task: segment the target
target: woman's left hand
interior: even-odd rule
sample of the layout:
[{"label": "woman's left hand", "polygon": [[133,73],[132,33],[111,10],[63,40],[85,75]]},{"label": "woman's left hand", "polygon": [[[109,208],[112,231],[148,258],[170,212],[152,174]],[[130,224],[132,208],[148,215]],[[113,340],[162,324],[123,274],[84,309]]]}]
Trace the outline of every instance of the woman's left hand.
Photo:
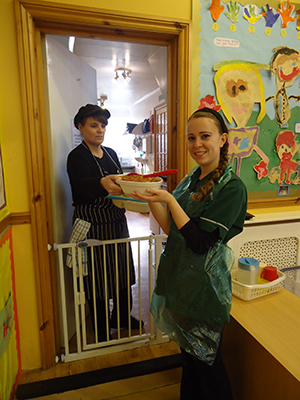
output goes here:
[{"label": "woman's left hand", "polygon": [[118,184],[115,183],[115,180],[119,178],[119,175],[107,175],[106,177],[102,178],[101,178],[100,182],[101,184],[107,192],[111,195],[119,196],[123,194],[123,192],[121,188]]}]

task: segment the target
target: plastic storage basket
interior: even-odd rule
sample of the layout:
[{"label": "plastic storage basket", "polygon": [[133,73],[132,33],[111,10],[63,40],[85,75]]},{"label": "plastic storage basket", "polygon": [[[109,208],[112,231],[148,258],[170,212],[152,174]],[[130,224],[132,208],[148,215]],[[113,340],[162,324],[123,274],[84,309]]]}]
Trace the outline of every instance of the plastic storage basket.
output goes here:
[{"label": "plastic storage basket", "polygon": [[232,294],[246,301],[250,300],[270,294],[279,291],[281,287],[281,283],[286,277],[284,273],[277,271],[277,279],[271,282],[265,284],[247,285],[241,283],[236,280],[237,276],[237,269],[233,269],[231,273],[232,279]]}]

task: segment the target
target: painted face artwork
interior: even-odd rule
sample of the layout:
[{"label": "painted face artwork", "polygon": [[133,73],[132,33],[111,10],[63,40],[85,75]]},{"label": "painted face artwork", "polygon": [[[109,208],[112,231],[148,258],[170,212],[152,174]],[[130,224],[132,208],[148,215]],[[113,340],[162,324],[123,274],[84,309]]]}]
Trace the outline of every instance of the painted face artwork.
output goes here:
[{"label": "painted face artwork", "polygon": [[80,124],[79,125],[79,129],[82,134],[84,138],[84,140],[87,144],[89,146],[96,147],[101,145],[104,139],[106,129],[106,125],[103,123],[98,121],[92,117],[88,117],[84,126]]},{"label": "painted face artwork", "polygon": [[276,140],[276,148],[277,154],[280,160],[280,165],[271,169],[268,177],[271,183],[275,183],[277,179],[279,185],[283,183],[290,184],[299,184],[299,166],[297,162],[293,158],[299,150],[299,146],[295,139],[296,137],[293,131],[285,130],[278,133]]},{"label": "painted face artwork", "polygon": [[251,115],[255,103],[260,101],[259,93],[256,89],[259,85],[257,78],[253,72],[239,71],[235,71],[234,78],[228,70],[222,77],[222,79],[224,86],[221,94],[227,106],[228,113],[235,121],[238,127],[244,127],[247,123]]},{"label": "painted face artwork", "polygon": [[220,157],[220,150],[226,141],[227,137],[227,133],[220,134],[218,129],[215,123],[212,119],[204,117],[192,118],[187,125],[187,145],[190,155],[196,163],[202,167],[202,172],[204,176],[211,172],[218,166]]},{"label": "painted face artwork", "polygon": [[292,86],[295,81],[295,79],[299,76],[300,72],[300,54],[294,54],[287,55],[283,54],[276,58],[275,63],[274,61],[273,68],[277,70],[276,77],[276,82],[277,86],[285,83],[285,87]]},{"label": "painted face artwork", "polygon": [[261,104],[261,111],[258,118],[258,122],[262,119],[266,112],[264,97],[264,88],[258,67],[259,66],[269,70],[269,66],[257,64],[249,63],[239,60],[234,60],[231,62],[223,62],[214,66],[214,70],[218,70],[215,76],[214,81],[216,89],[217,98],[222,107],[223,112],[230,123],[234,120],[238,128],[245,127],[252,113],[255,102]]},{"label": "painted face artwork", "polygon": [[292,98],[299,101],[300,97],[299,95],[288,95],[285,88],[292,86],[297,78],[300,74],[300,54],[298,50],[283,46],[273,48],[274,54],[270,63],[272,76],[276,75],[276,86],[277,90],[275,96],[270,96],[267,100],[274,98],[275,117],[278,124],[282,127],[288,127],[288,122],[291,116],[291,111],[289,101]]},{"label": "painted face artwork", "polygon": [[257,125],[264,117],[266,113],[266,108],[264,88],[260,72],[260,69],[270,70],[270,66],[266,64],[253,63],[241,60],[234,60],[230,61],[225,61],[215,65],[213,69],[217,71],[214,78],[217,98],[222,107],[222,111],[230,123],[234,120],[236,127],[229,129],[229,155],[231,163],[235,157],[237,160],[236,174],[239,175],[241,166],[242,159],[250,156],[254,149],[262,160],[259,164],[254,167],[259,179],[267,174],[268,157],[258,148],[257,143],[259,127],[248,127],[247,124],[252,113],[255,103],[260,104],[260,111],[256,121]]}]

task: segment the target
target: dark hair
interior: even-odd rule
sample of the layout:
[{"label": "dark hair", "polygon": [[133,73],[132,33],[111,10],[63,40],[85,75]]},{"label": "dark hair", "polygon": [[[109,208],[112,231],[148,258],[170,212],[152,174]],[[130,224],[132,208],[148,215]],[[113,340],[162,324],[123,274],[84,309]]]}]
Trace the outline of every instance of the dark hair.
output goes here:
[{"label": "dark hair", "polygon": [[291,56],[289,55],[295,54],[300,55],[299,51],[296,50],[288,47],[282,46],[278,46],[273,49],[274,53],[273,55],[270,63],[271,67],[271,71],[275,71],[273,70],[275,69],[273,65],[277,57],[281,55],[286,55]]},{"label": "dark hair", "polygon": [[[194,193],[192,196],[192,201],[200,201],[203,199],[213,190],[215,183],[224,172],[226,167],[228,163],[228,138],[222,147],[221,146],[220,153],[220,158],[218,167],[214,170],[210,179],[201,187],[199,192]],[[220,136],[224,133],[228,133],[228,129],[221,115],[216,111],[212,109],[208,108],[204,108],[194,112],[188,119],[187,124],[191,119],[198,118],[209,118],[213,120],[218,129]]]},{"label": "dark hair", "polygon": [[108,120],[101,112],[97,111],[93,113],[92,114],[82,118],[78,123],[78,126],[80,123],[83,127],[85,124],[87,119],[90,117],[94,118],[94,119],[103,124],[106,125],[108,124]]},{"label": "dark hair", "polygon": [[79,124],[83,125],[84,126],[86,121],[88,117],[91,117],[106,125],[107,125],[109,119],[111,114],[110,113],[107,109],[102,108],[95,104],[87,104],[84,106],[80,107],[80,108],[74,118],[74,124],[77,129],[78,129]]}]

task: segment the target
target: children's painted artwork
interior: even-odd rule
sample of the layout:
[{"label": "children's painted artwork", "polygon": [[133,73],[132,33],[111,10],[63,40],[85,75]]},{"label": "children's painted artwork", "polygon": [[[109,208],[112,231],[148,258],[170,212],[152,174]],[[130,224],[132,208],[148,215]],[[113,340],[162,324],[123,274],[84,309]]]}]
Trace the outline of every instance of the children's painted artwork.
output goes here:
[{"label": "children's painted artwork", "polygon": [[1,151],[1,146],[0,148],[0,210],[4,208],[6,205],[6,200],[5,191],[4,180],[3,167]]},{"label": "children's painted artwork", "polygon": [[300,135],[300,10],[296,10],[288,1],[279,3],[277,9],[273,8],[268,4],[249,4],[232,1],[224,2],[217,0],[195,0],[194,10],[199,10],[193,21],[199,27],[197,48],[199,57],[198,92],[199,108],[208,106],[221,111],[229,128],[229,157],[235,171],[243,180],[247,187],[250,199],[283,196],[300,196]]},{"label": "children's painted artwork", "polygon": [[0,237],[0,319],[1,323],[0,328],[0,400],[8,400],[12,399],[21,373],[20,348],[19,334],[16,302],[13,259],[11,227]]},{"label": "children's painted artwork", "polygon": [[4,219],[9,213],[6,200],[5,185],[4,174],[2,157],[1,146],[1,130],[0,132],[0,221]]}]

